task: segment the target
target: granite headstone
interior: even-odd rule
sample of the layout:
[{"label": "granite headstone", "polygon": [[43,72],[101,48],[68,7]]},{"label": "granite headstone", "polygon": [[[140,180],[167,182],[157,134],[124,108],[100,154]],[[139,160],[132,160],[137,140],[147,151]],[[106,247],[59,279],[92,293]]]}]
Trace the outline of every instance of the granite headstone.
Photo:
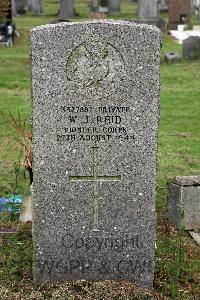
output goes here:
[{"label": "granite headstone", "polygon": [[189,37],[183,41],[183,57],[187,59],[189,58],[193,59],[197,59],[200,58],[200,36],[191,36]]},{"label": "granite headstone", "polygon": [[107,279],[126,280],[134,282],[139,286],[152,288],[154,268],[156,176],[157,133],[159,118],[159,79],[161,34],[155,26],[141,25],[123,21],[110,21],[96,20],[91,22],[54,24],[37,27],[31,31],[32,83],[33,115],[34,191],[33,212],[34,264],[34,278],[36,282],[57,282],[66,280],[85,279],[94,281]]}]

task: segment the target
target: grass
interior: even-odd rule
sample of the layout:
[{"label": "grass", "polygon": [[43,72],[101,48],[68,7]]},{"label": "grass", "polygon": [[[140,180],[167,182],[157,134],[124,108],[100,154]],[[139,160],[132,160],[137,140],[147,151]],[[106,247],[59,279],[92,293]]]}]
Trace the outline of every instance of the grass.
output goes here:
[{"label": "grass", "polygon": [[[200,250],[187,233],[176,231],[167,224],[166,216],[167,182],[172,180],[177,175],[199,175],[200,171],[200,121],[200,97],[200,61],[183,61],[178,64],[165,64],[164,59],[164,51],[176,51],[181,54],[181,46],[174,42],[172,38],[164,33],[163,40],[163,47],[161,53],[161,114],[159,136],[157,212],[158,219],[157,234],[157,248],[155,262],[156,266],[154,292],[149,292],[137,289],[130,283],[109,281],[97,283],[90,283],[83,281],[54,285],[37,286],[32,281],[32,245],[30,229],[30,225],[20,227],[19,233],[11,236],[2,235],[0,242],[0,299],[6,299],[146,299],[150,299],[151,295],[156,299],[179,299],[184,300],[199,299],[200,291]],[[47,23],[55,18],[59,7],[57,0],[45,0],[45,15],[41,17],[28,15],[16,18],[15,22],[20,35],[16,40],[16,45],[12,48],[0,48],[0,110],[4,112],[11,112],[16,115],[19,110],[22,117],[30,118],[31,107],[29,59],[29,30],[38,25]],[[10,148],[1,154],[0,167],[0,196],[12,193],[15,185],[14,162],[18,160],[19,155],[14,148]],[[123,0],[120,18],[128,19],[136,17],[136,7],[131,1]],[[80,14],[75,20],[84,20],[88,18],[89,12],[88,1],[76,0],[76,11]],[[0,142],[7,135],[14,131],[1,117],[0,122]],[[21,183],[17,191],[19,193],[26,193],[23,174],[21,174]],[[0,226],[16,224],[7,219],[6,224],[0,219]],[[180,255],[180,238],[182,243]],[[191,21],[195,23],[195,16]]]}]

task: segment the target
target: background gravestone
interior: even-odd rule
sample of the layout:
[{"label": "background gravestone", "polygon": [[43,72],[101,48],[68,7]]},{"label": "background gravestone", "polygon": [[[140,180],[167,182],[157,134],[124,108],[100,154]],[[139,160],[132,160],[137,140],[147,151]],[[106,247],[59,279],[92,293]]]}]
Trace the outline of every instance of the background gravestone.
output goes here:
[{"label": "background gravestone", "polygon": [[[91,18],[98,19],[98,18],[102,19],[107,17],[109,12],[109,1],[107,0],[92,0],[91,3]],[[112,4],[114,3],[111,3],[111,6],[110,11],[112,8]]]},{"label": "background gravestone", "polygon": [[109,0],[108,3],[109,11],[109,15],[119,15],[120,13],[120,0]]},{"label": "background gravestone", "polygon": [[191,36],[184,40],[183,41],[183,57],[187,59],[188,58],[200,58],[200,36]]},{"label": "background gravestone", "polygon": [[64,20],[68,20],[66,19],[70,18],[74,17],[74,4],[73,0],[60,0],[60,11],[59,15],[60,19]]},{"label": "background gravestone", "polygon": [[91,11],[94,13],[98,12],[99,5],[99,1],[97,0],[91,0],[91,5],[90,3]]},{"label": "background gravestone", "polygon": [[17,13],[20,14],[25,14],[27,10],[28,4],[28,0],[15,0],[16,8]]},{"label": "background gravestone", "polygon": [[138,5],[138,17],[139,19],[135,21],[137,22],[152,25],[159,27],[163,32],[165,28],[165,23],[161,18],[160,20],[159,7],[159,1],[157,0],[139,0]]},{"label": "background gravestone", "polygon": [[168,29],[172,30],[176,30],[177,29],[177,25],[182,24],[190,24],[191,3],[191,0],[168,0],[169,22],[168,20]]},{"label": "background gravestone", "polygon": [[139,0],[139,1],[138,11],[139,19],[144,20],[148,19],[153,20],[155,19],[156,21],[159,17],[159,11],[158,0]]},{"label": "background gravestone", "polygon": [[5,1],[0,1],[0,24],[4,24],[8,22],[11,23],[12,21],[12,4],[11,0],[3,0]]},{"label": "background gravestone", "polygon": [[43,14],[44,10],[43,5],[43,0],[28,0],[28,11],[32,12],[34,14],[39,15]]},{"label": "background gravestone", "polygon": [[168,199],[168,218],[170,223],[178,228],[179,228],[182,223],[185,227],[185,230],[196,230],[200,229],[200,176],[177,176],[174,183],[169,184],[168,188],[169,192]]},{"label": "background gravestone", "polygon": [[12,17],[16,17],[17,13],[16,9],[16,5],[15,0],[11,0],[12,10]]},{"label": "background gravestone", "polygon": [[34,279],[38,282],[53,282],[78,279],[98,280],[109,279],[122,279],[132,281],[142,287],[152,287],[154,263],[156,176],[157,133],[159,117],[159,73],[161,36],[158,28],[122,21],[100,21],[80,23],[63,23],[38,27],[31,32],[33,125],[34,179],[33,231],[35,259],[34,270]]},{"label": "background gravestone", "polygon": [[160,0],[159,3],[159,8],[160,12],[168,12],[168,0]]}]

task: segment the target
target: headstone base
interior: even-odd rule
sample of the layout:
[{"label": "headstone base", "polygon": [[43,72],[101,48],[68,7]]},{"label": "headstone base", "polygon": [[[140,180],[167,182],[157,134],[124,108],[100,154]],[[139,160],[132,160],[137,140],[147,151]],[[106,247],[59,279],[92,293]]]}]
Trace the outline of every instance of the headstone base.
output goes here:
[{"label": "headstone base", "polygon": [[169,222],[177,228],[180,228],[180,224],[183,224],[186,230],[200,229],[200,176],[182,176],[180,177],[176,177],[175,183],[169,184],[168,188],[169,192],[168,205],[168,218]]},{"label": "headstone base", "polygon": [[125,280],[133,282],[138,286],[152,289],[154,272],[155,224],[157,137],[159,118],[159,95],[160,87],[159,80],[161,35],[159,29],[154,26],[141,25],[123,21],[95,20],[81,23],[64,23],[39,26],[31,31],[32,84],[33,116],[34,187],[33,196],[34,280],[39,283],[50,282],[54,283],[82,279],[95,281],[104,280]]}]

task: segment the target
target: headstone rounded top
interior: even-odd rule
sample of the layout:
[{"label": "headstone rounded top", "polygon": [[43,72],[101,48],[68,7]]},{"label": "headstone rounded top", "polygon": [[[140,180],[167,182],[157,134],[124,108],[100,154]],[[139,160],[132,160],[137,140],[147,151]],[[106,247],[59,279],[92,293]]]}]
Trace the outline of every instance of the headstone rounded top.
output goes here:
[{"label": "headstone rounded top", "polygon": [[128,26],[129,27],[154,31],[160,33],[160,29],[157,27],[153,25],[142,24],[138,24],[134,22],[130,21],[118,20],[114,20],[110,19],[104,20],[99,19],[95,19],[93,20],[81,22],[64,22],[60,23],[52,24],[41,25],[34,28],[30,31],[33,32],[38,31],[44,29],[52,28],[65,27],[77,25],[78,26],[87,26],[97,24],[109,25],[113,25]]},{"label": "headstone rounded top", "polygon": [[183,40],[183,44],[190,43],[194,41],[195,41],[199,40],[200,42],[200,36],[198,35],[199,36],[195,35],[197,36],[190,36]]}]

